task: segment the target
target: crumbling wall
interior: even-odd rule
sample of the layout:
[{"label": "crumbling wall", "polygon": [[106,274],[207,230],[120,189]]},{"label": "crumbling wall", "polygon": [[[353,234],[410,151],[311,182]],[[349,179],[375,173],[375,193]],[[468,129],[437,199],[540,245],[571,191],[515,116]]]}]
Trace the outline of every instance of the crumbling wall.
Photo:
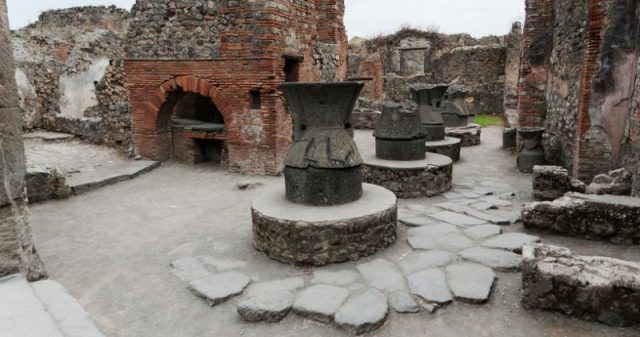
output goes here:
[{"label": "crumbling wall", "polygon": [[436,83],[463,84],[470,92],[470,96],[474,98],[478,112],[502,114],[504,110],[503,100],[504,92],[506,52],[505,37],[488,36],[477,40],[466,34],[447,35],[432,31],[422,31],[409,28],[404,28],[394,34],[376,37],[368,40],[353,38],[350,45],[349,62],[349,74],[351,78],[373,77],[366,87],[361,97],[369,101],[392,101],[396,102],[411,101],[409,85],[417,83]]},{"label": "crumbling wall", "polygon": [[582,61],[585,50],[585,44],[589,0],[575,0],[571,1],[558,1],[554,2],[555,22],[553,32],[553,49],[549,59],[550,67],[547,94],[547,106],[545,122],[546,131],[543,143],[547,162],[551,165],[557,165],[571,170],[576,139],[577,117],[580,95],[580,82],[582,67]]},{"label": "crumbling wall", "polygon": [[19,105],[13,58],[10,48],[3,48],[10,45],[6,0],[0,0],[0,47],[0,78],[0,277],[22,271],[31,281],[47,276],[32,241],[27,209],[26,205],[25,184],[24,178],[26,170],[24,147],[22,136],[22,115]]},{"label": "crumbling wall", "polygon": [[518,94],[519,72],[520,60],[522,52],[522,42],[523,38],[522,25],[520,22],[514,22],[510,32],[506,37],[505,41],[506,47],[505,74],[504,89],[504,106],[506,126],[509,127],[517,127],[517,108]]},{"label": "crumbling wall", "polygon": [[20,105],[24,110],[25,129],[39,128],[76,134],[94,142],[123,147],[127,151],[131,145],[130,116],[122,62],[124,55],[123,43],[129,12],[113,7],[79,7],[45,12],[41,14],[38,21],[13,33],[12,42],[17,68],[15,76],[19,84]]}]

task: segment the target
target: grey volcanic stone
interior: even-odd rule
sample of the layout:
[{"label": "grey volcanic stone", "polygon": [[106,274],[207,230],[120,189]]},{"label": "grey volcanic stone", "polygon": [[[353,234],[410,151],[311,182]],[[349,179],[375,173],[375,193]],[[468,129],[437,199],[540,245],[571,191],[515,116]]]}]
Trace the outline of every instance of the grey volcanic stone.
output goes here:
[{"label": "grey volcanic stone", "polygon": [[587,320],[596,320],[613,326],[632,326],[640,327],[640,264],[632,262],[603,257],[573,256],[567,248],[542,245],[531,245],[524,248],[523,253],[524,267],[523,265],[522,303],[525,308],[532,309],[557,310]]},{"label": "grey volcanic stone", "polygon": [[348,270],[338,271],[318,270],[314,272],[312,282],[314,283],[327,284],[339,286],[347,286],[351,285],[357,281],[360,276],[356,271]]},{"label": "grey volcanic stone", "polygon": [[522,210],[522,218],[525,228],[545,229],[575,237],[609,240],[615,243],[640,243],[640,198],[609,195],[590,195],[575,193],[569,193],[563,197],[552,202],[537,202],[526,204]]},{"label": "grey volcanic stone", "polygon": [[416,313],[420,311],[422,307],[417,303],[409,293],[401,291],[391,293],[388,297],[389,304],[393,310],[399,313]]},{"label": "grey volcanic stone", "polygon": [[284,279],[255,283],[251,284],[247,291],[248,295],[253,297],[267,293],[280,292],[291,292],[303,288],[305,283],[303,278],[297,277]]},{"label": "grey volcanic stone", "polygon": [[459,264],[457,265],[449,265],[446,269],[448,284],[456,299],[472,303],[483,303],[487,301],[489,297],[496,278],[495,274],[490,268],[474,264]]},{"label": "grey volcanic stone", "polygon": [[498,206],[493,203],[487,202],[480,202],[470,205],[473,208],[480,211],[484,211],[489,210],[498,209]]},{"label": "grey volcanic stone", "polygon": [[522,263],[520,255],[510,252],[498,249],[494,249],[482,247],[471,247],[473,248],[466,249],[459,253],[461,257],[469,261],[476,262],[498,270],[509,271],[520,270]]},{"label": "grey volcanic stone", "polygon": [[248,322],[256,322],[263,321],[273,323],[280,321],[288,314],[292,306],[294,297],[289,291],[281,291],[279,292],[273,292],[264,294],[251,298],[240,303],[237,310],[242,319]]},{"label": "grey volcanic stone", "polygon": [[460,232],[456,230],[456,232],[434,237],[428,236],[409,236],[408,242],[414,249],[437,250],[442,250],[456,252],[474,245],[474,242],[465,236]]},{"label": "grey volcanic stone", "polygon": [[171,272],[173,275],[186,282],[190,282],[210,276],[211,274],[202,264],[197,258],[192,257],[188,257],[174,261],[169,265],[172,267]]},{"label": "grey volcanic stone", "polygon": [[408,226],[423,226],[434,225],[438,223],[436,221],[425,216],[413,216],[415,217],[410,217],[400,218],[400,221]]},{"label": "grey volcanic stone", "polygon": [[354,334],[360,335],[377,329],[382,325],[386,319],[388,311],[387,301],[385,295],[380,291],[376,289],[369,289],[361,295],[349,299],[338,311],[335,315],[335,321],[338,326]]},{"label": "grey volcanic stone", "polygon": [[242,293],[244,289],[248,286],[251,281],[250,278],[238,272],[228,272],[204,278],[190,282],[189,287],[190,290],[199,297],[205,299],[210,305],[214,306]]},{"label": "grey volcanic stone", "polygon": [[522,253],[522,247],[527,244],[533,243],[540,242],[540,238],[536,236],[529,235],[521,233],[507,233],[489,239],[484,242],[483,245],[488,247],[495,248],[503,249],[511,251],[518,253]]},{"label": "grey volcanic stone", "polygon": [[243,268],[248,264],[244,261],[236,260],[231,259],[219,258],[208,256],[204,256],[200,258],[202,262],[215,268],[219,272],[224,272]]},{"label": "grey volcanic stone", "polygon": [[342,305],[349,295],[349,291],[343,288],[327,285],[315,285],[300,292],[294,302],[293,309],[297,314],[322,322],[329,323],[333,318],[335,314]]},{"label": "grey volcanic stone", "polygon": [[469,226],[485,224],[485,221],[449,211],[440,212],[429,215],[434,218],[454,225],[461,226]]},{"label": "grey volcanic stone", "polygon": [[471,238],[476,240],[480,240],[484,239],[501,234],[502,232],[502,227],[495,225],[479,225],[465,229],[464,233]]},{"label": "grey volcanic stone", "polygon": [[405,275],[431,268],[444,266],[456,259],[455,255],[449,252],[436,250],[430,250],[430,251],[418,253],[414,253],[405,257],[399,261],[399,266]]},{"label": "grey volcanic stone", "polygon": [[424,271],[412,274],[408,276],[408,282],[411,292],[430,303],[445,304],[451,302],[453,298],[447,284],[445,275],[440,269],[429,269]]},{"label": "grey volcanic stone", "polygon": [[382,259],[377,259],[371,262],[358,265],[357,269],[372,287],[388,292],[392,292],[406,289],[403,275],[397,270],[393,263]]}]

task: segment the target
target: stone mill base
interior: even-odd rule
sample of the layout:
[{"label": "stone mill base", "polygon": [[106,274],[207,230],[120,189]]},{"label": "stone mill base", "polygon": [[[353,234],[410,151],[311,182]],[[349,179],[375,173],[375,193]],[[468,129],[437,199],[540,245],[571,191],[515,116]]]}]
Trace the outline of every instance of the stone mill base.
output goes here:
[{"label": "stone mill base", "polygon": [[371,154],[363,154],[363,177],[365,182],[382,186],[392,191],[400,198],[412,198],[433,197],[444,193],[450,190],[452,185],[452,178],[453,162],[451,158],[443,155],[431,153],[427,153],[427,159],[418,161],[389,161],[380,159]]},{"label": "stone mill base", "polygon": [[391,191],[375,185],[363,184],[363,196],[358,201],[338,206],[309,206],[292,203],[286,199],[284,186],[269,190],[255,201],[252,208],[253,238],[254,247],[274,259],[287,263],[319,266],[348,261],[354,261],[373,254],[393,244],[396,239],[397,217],[397,198]]},{"label": "stone mill base", "polygon": [[461,143],[461,139],[452,137],[445,137],[445,139],[441,141],[436,141],[426,142],[426,151],[432,153],[444,155],[450,158],[455,162],[460,161]]},{"label": "stone mill base", "polygon": [[461,141],[461,146],[463,147],[476,146],[481,144],[481,135],[482,127],[477,124],[470,123],[466,126],[462,127],[456,127],[446,128],[446,136],[449,137],[459,138]]}]

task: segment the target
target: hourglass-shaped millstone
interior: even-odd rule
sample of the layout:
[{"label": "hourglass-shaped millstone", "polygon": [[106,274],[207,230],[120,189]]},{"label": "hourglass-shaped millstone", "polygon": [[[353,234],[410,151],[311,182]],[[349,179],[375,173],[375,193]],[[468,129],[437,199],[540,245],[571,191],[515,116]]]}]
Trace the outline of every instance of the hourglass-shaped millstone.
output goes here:
[{"label": "hourglass-shaped millstone", "polygon": [[473,99],[468,97],[469,95],[468,90],[464,87],[460,85],[452,85],[447,89],[444,99],[442,113],[445,127],[462,127],[467,126],[469,122],[469,118],[475,114],[473,104],[469,101]]},{"label": "hourglass-shaped millstone", "polygon": [[426,134],[426,141],[439,141],[445,139],[445,130],[444,121],[442,115],[442,105],[445,94],[449,86],[442,84],[433,85],[424,84],[420,85],[415,85],[410,87],[414,99],[418,105],[418,112]]},{"label": "hourglass-shaped millstone", "polygon": [[523,146],[517,158],[518,167],[520,172],[525,173],[533,173],[534,166],[539,165],[543,165],[546,163],[544,151],[542,144],[542,138],[545,128],[521,128],[517,130],[522,139]]},{"label": "hourglass-shaped millstone", "polygon": [[288,103],[293,122],[294,134],[293,141],[285,162],[285,173],[286,198],[292,202],[310,205],[336,205],[348,203],[359,199],[362,194],[362,175],[361,170],[362,160],[351,134],[351,114],[358,96],[364,85],[357,82],[343,82],[339,83],[287,83],[279,86]]},{"label": "hourglass-shaped millstone", "polygon": [[413,112],[406,111],[402,105],[391,103],[387,103],[381,108],[382,112],[375,131],[373,135],[376,139],[376,156],[381,159],[399,161],[411,161],[422,160],[426,158],[426,152],[425,145],[426,139],[423,127],[418,114]]}]

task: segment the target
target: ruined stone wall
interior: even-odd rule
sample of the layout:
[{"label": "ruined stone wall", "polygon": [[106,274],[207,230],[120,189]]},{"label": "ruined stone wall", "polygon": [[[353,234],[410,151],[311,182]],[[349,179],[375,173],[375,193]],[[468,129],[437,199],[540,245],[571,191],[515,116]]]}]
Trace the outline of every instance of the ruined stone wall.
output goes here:
[{"label": "ruined stone wall", "polygon": [[417,83],[439,83],[462,84],[470,90],[470,96],[474,97],[478,112],[502,114],[504,110],[503,102],[505,77],[506,46],[504,37],[491,36],[476,40],[467,34],[447,35],[429,31],[421,31],[407,28],[390,35],[377,37],[369,40],[358,38],[352,39],[349,57],[349,74],[351,78],[373,77],[372,81],[368,82],[361,97],[369,101],[392,101],[399,102],[411,100],[409,85]]},{"label": "ruined stone wall", "polygon": [[635,164],[633,160],[626,165],[630,168],[634,175],[633,195],[640,196],[640,144],[640,57],[638,60],[636,71],[635,86],[634,97],[632,101],[632,115],[630,119],[630,127],[631,141],[635,148],[636,153]]},{"label": "ruined stone wall", "polygon": [[127,24],[128,12],[114,7],[78,7],[41,13],[38,21],[13,33],[12,44],[17,66],[16,74],[21,106],[24,111],[25,129],[39,128],[75,134],[95,142],[121,147],[126,150],[131,146],[130,119],[122,63],[124,55],[123,44]]},{"label": "ruined stone wall", "polygon": [[509,127],[513,127],[517,126],[517,115],[518,93],[520,60],[522,52],[522,42],[523,38],[522,25],[520,22],[515,22],[512,26],[510,33],[506,37],[505,41],[506,47],[505,74],[504,89],[504,106],[506,126]]},{"label": "ruined stone wall", "polygon": [[31,281],[47,276],[32,241],[27,209],[24,178],[26,171],[24,148],[22,137],[22,115],[17,97],[17,86],[15,80],[15,70],[10,45],[9,27],[8,23],[6,1],[0,0],[0,178],[2,182],[0,186],[0,277],[15,273],[23,272]]},{"label": "ruined stone wall", "polygon": [[553,49],[549,60],[550,66],[547,96],[547,107],[545,124],[546,130],[544,141],[545,153],[549,164],[565,167],[571,171],[573,158],[573,153],[576,140],[576,128],[577,116],[580,94],[580,80],[582,69],[582,61],[585,50],[584,42],[586,37],[586,31],[589,0],[575,0],[573,1],[556,1],[554,5],[555,19],[553,34]]}]

